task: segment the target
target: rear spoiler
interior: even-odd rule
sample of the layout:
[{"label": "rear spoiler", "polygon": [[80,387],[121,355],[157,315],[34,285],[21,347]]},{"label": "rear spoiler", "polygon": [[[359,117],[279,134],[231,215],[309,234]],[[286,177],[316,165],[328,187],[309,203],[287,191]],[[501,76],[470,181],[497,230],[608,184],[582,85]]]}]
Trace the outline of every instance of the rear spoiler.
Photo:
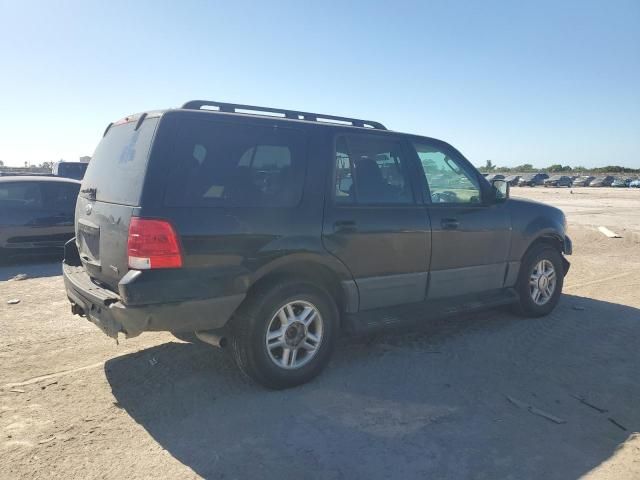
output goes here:
[{"label": "rear spoiler", "polygon": [[104,132],[103,137],[105,136],[113,125],[118,125],[127,123],[135,121],[137,117],[137,122],[134,131],[137,131],[140,127],[148,114],[145,112],[138,117],[135,115],[128,116],[115,122],[109,123]]}]

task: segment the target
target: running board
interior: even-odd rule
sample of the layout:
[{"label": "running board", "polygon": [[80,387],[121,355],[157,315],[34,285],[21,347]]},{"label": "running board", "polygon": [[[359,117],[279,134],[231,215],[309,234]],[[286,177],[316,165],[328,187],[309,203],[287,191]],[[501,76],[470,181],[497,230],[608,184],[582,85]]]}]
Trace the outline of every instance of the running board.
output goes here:
[{"label": "running board", "polygon": [[519,297],[514,289],[510,288],[505,290],[493,291],[488,293],[414,303],[344,314],[343,319],[343,326],[346,332],[352,335],[357,336],[404,327],[415,326],[429,320],[437,318],[443,318],[469,312],[478,311],[515,303],[518,301]]}]

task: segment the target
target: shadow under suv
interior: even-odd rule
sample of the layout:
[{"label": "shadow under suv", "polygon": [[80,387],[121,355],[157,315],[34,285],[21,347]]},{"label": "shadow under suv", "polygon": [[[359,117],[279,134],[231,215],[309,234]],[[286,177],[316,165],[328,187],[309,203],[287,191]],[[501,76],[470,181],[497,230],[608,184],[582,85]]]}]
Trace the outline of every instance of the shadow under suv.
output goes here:
[{"label": "shadow under suv", "polygon": [[294,111],[193,100],[179,109],[133,114],[108,126],[85,174],[75,212],[75,238],[66,244],[63,270],[66,289],[74,313],[87,317],[110,336],[135,336],[144,331],[169,331],[229,348],[243,372],[269,388],[283,388],[309,381],[326,366],[337,337],[343,332],[359,333],[424,321],[430,317],[507,304],[526,316],[546,315],[556,306],[569,265],[563,255],[572,253],[563,213],[552,206],[511,198],[505,180],[486,181],[464,156],[449,144],[432,138],[389,131],[377,122]]}]

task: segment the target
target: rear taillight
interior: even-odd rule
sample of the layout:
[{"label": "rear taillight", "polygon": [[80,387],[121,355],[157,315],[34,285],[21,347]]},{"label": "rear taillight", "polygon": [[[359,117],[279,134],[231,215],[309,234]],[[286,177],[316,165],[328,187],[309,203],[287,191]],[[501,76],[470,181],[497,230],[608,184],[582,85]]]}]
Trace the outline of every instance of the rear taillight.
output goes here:
[{"label": "rear taillight", "polygon": [[162,220],[132,217],[129,228],[128,241],[128,267],[134,269],[145,269],[178,268],[182,267],[182,255],[178,236],[173,227],[169,222]]}]

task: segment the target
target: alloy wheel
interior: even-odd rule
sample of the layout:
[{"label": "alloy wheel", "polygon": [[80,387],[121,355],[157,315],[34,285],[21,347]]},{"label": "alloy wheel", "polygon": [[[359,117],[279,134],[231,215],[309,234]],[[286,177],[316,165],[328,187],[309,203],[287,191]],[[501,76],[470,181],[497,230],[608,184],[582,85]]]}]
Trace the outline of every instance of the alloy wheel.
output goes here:
[{"label": "alloy wheel", "polygon": [[552,262],[544,258],[535,265],[531,274],[529,284],[531,299],[538,305],[545,305],[552,297],[555,291],[556,285],[556,272]]},{"label": "alloy wheel", "polygon": [[272,318],[266,331],[265,340],[268,354],[273,363],[280,368],[291,370],[300,368],[306,364],[317,354],[323,338],[323,320],[317,308],[309,302],[300,300],[294,300],[281,307]]}]

